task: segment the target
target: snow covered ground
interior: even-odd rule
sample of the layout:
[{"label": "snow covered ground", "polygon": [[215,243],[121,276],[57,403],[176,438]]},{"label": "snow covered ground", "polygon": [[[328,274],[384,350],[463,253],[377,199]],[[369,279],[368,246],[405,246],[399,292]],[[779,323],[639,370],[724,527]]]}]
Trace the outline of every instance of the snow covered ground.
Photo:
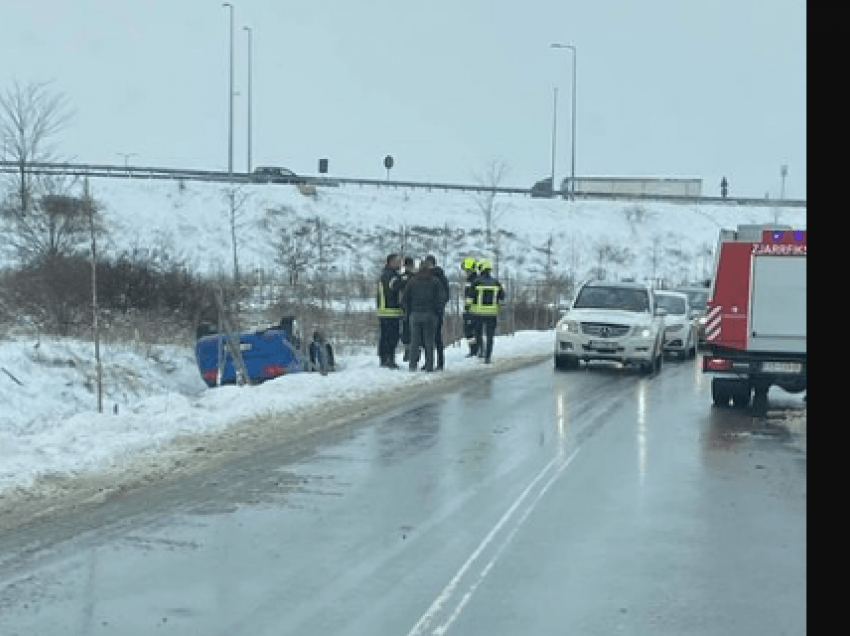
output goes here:
[{"label": "snow covered ground", "polygon": [[[548,256],[542,251],[551,236],[553,264],[558,272],[571,269],[580,280],[599,264],[598,248],[605,244],[628,249],[626,263],[602,263],[614,275],[647,278],[652,272],[673,281],[703,279],[713,267],[713,259],[705,253],[715,248],[719,228],[776,221],[800,229],[806,228],[806,209],[724,205],[701,205],[624,201],[574,201],[533,198],[523,195],[498,195],[493,202],[493,228],[502,231],[499,265],[500,277],[540,275]],[[320,219],[324,227],[324,240],[333,243],[338,256],[329,264],[343,271],[375,272],[388,251],[405,250],[420,258],[430,251],[451,265],[471,253],[495,260],[495,254],[484,248],[482,207],[487,199],[471,193],[349,186],[319,188],[316,197],[304,196],[292,185],[245,185],[238,188],[237,237],[241,272],[261,269],[285,276],[275,261],[274,243],[279,237],[278,229],[299,221]],[[164,249],[172,259],[185,262],[191,271],[209,274],[232,272],[232,252],[227,185],[217,183],[98,178],[89,180],[92,196],[99,202],[109,236],[100,247],[113,255],[135,247]],[[442,234],[448,228],[450,236],[445,243]]]},{"label": "snow covered ground", "polygon": [[[481,371],[484,365],[477,359],[467,359],[459,346],[446,349],[446,372],[430,374],[379,369],[375,352],[340,357],[337,371],[324,376],[314,373],[295,374],[252,387],[223,386],[209,391],[200,377],[191,351],[165,347],[106,347],[101,353],[104,375],[103,414],[97,412],[92,344],[75,341],[42,338],[37,349],[32,341],[0,342],[0,486],[0,490],[31,486],[38,477],[95,470],[118,465],[146,453],[156,452],[180,435],[219,431],[245,419],[272,414],[284,416],[324,402],[353,402],[380,395],[399,387],[422,386],[451,380],[463,374]],[[552,351],[553,333],[545,330],[498,337],[494,347],[495,369],[502,368],[508,361],[545,356]]]}]

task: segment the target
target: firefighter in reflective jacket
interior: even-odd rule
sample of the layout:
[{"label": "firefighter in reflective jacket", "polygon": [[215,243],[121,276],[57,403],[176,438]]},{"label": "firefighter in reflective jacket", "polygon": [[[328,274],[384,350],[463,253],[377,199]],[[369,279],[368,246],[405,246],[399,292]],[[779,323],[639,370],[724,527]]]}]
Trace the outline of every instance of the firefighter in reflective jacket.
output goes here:
[{"label": "firefighter in reflective jacket", "polygon": [[[477,350],[483,353],[485,363],[491,363],[494,337],[501,303],[505,300],[504,289],[497,279],[492,276],[492,267],[488,259],[481,259],[478,263],[478,275],[472,286],[473,300],[469,310],[475,318],[475,334]],[[486,344],[483,338],[486,332]]]},{"label": "firefighter in reflective jacket", "polygon": [[395,354],[399,339],[400,323],[403,314],[403,310],[400,303],[400,293],[402,286],[402,280],[399,274],[399,270],[401,266],[401,257],[397,254],[389,254],[387,258],[385,267],[377,284],[377,308],[376,313],[379,319],[380,331],[378,350],[380,361],[380,366],[395,369],[399,368],[395,361]]},{"label": "firefighter in reflective jacket", "polygon": [[476,260],[471,256],[463,259],[461,263],[461,269],[466,275],[466,280],[464,284],[463,295],[464,304],[462,317],[463,325],[463,336],[466,340],[469,347],[469,352],[466,357],[473,357],[477,355],[478,351],[475,338],[475,318],[470,312],[470,308],[473,302],[474,298],[472,291],[472,287],[477,276],[476,265]]}]

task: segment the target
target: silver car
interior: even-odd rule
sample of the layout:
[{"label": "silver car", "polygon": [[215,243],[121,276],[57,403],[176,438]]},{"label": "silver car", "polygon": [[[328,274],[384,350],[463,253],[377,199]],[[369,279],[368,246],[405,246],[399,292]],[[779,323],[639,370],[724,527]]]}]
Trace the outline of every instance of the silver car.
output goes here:
[{"label": "silver car", "polygon": [[666,309],[665,326],[664,353],[674,353],[683,359],[695,357],[697,345],[697,337],[696,330],[687,294],[663,290],[656,290],[655,294],[658,306]]}]

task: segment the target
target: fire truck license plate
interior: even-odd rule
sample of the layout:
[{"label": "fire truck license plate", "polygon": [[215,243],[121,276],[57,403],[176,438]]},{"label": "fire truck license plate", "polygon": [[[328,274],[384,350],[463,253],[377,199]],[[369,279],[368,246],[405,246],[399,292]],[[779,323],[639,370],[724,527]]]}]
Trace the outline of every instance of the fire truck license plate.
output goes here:
[{"label": "fire truck license plate", "polygon": [[613,341],[609,341],[591,340],[589,344],[593,348],[601,350],[615,351],[617,349],[618,343]]},{"label": "fire truck license plate", "polygon": [[764,362],[762,368],[763,372],[786,373],[799,373],[802,368],[801,363],[782,362]]}]

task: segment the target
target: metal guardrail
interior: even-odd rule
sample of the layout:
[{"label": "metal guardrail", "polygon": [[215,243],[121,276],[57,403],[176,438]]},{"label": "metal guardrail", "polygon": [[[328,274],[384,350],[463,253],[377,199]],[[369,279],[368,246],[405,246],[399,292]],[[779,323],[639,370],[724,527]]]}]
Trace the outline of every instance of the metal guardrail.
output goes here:
[{"label": "metal guardrail", "polygon": [[[246,184],[250,183],[259,184],[267,183],[270,178],[249,173],[230,173],[223,171],[180,169],[155,167],[60,163],[33,163],[25,164],[24,170],[30,174],[48,174],[133,179],[153,179],[184,180]],[[320,186],[330,186],[347,184],[364,186],[486,193],[531,196],[531,188],[508,187],[370,179],[304,176],[300,175],[287,181],[277,176],[271,183],[277,185],[304,183]],[[575,192],[575,198],[581,200],[646,200],[696,204],[715,204],[774,207],[807,207],[807,200],[754,198],[635,194],[588,193]],[[16,173],[22,169],[18,162],[0,161],[0,173]]]}]

